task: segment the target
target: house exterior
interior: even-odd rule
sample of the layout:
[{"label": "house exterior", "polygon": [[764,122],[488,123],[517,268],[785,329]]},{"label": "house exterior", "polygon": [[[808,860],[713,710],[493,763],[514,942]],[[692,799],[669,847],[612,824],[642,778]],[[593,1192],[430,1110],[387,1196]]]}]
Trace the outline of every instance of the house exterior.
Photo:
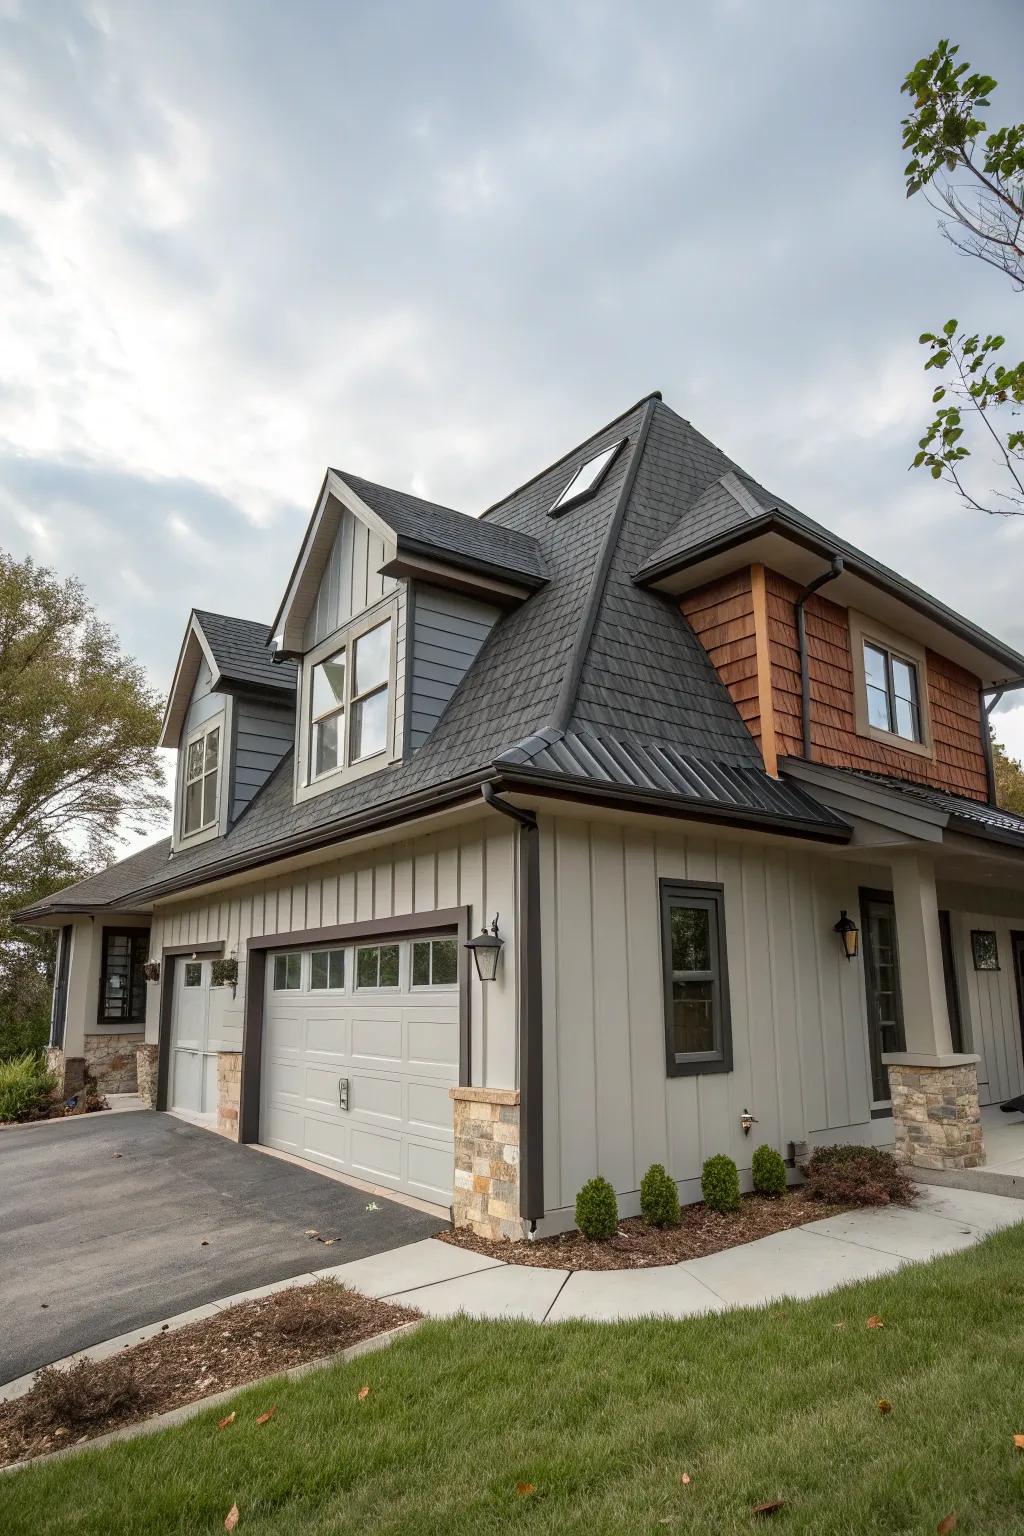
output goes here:
[{"label": "house exterior", "polygon": [[[762,488],[654,393],[476,518],[330,469],[271,625],[192,612],[168,700],[163,744],[179,749],[172,836],[20,915],[61,930],[50,1052],[71,1089],[87,1069],[108,1089],[135,1085],[157,1107],[369,1184],[429,1201],[490,1236],[571,1226],[578,1187],[600,1171],[630,1214],[648,1164],[662,1161],[691,1200],[706,1156],[729,1152],[748,1183],[752,1148],[767,1141],[792,1160],[801,1143],[892,1143],[911,1164],[955,1170],[984,1162],[980,1107],[1023,1092],[1021,982],[1024,965],[1024,819],[995,808],[987,710],[1002,690],[1024,684],[1024,657]],[[502,943],[493,980],[482,980],[468,940],[494,925]]]}]

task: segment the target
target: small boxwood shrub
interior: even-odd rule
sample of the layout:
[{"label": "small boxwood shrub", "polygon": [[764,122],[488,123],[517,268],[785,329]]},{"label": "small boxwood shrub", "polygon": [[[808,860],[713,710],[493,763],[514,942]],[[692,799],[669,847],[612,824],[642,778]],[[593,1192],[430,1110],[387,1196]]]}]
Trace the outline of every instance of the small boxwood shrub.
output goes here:
[{"label": "small boxwood shrub", "polygon": [[646,1172],[641,1182],[640,1192],[641,1214],[648,1224],[655,1227],[667,1227],[677,1225],[680,1219],[680,1203],[676,1184],[661,1164],[654,1163]]},{"label": "small boxwood shrub", "polygon": [[43,1057],[37,1053],[29,1052],[12,1060],[0,1062],[0,1121],[22,1121],[40,1117],[46,1112],[56,1088],[56,1078],[47,1068]]},{"label": "small boxwood shrub", "polygon": [[766,1144],[762,1144],[755,1151],[752,1158],[752,1178],[754,1190],[762,1195],[777,1196],[785,1193],[787,1182],[786,1164],[778,1151]]},{"label": "small boxwood shrub", "polygon": [[722,1213],[736,1211],[740,1209],[740,1190],[738,1169],[736,1163],[728,1155],[720,1154],[706,1160],[703,1166],[701,1184],[704,1203],[711,1209]]},{"label": "small boxwood shrub", "polygon": [[577,1196],[575,1208],[576,1224],[583,1235],[592,1240],[607,1240],[615,1235],[618,1225],[618,1215],[616,1195],[610,1183],[604,1177],[598,1176],[584,1184]]},{"label": "small boxwood shrub", "polygon": [[892,1203],[909,1204],[916,1196],[915,1186],[890,1153],[876,1147],[853,1145],[838,1145],[816,1148],[807,1164],[805,1193],[809,1199],[838,1203],[875,1206]]}]

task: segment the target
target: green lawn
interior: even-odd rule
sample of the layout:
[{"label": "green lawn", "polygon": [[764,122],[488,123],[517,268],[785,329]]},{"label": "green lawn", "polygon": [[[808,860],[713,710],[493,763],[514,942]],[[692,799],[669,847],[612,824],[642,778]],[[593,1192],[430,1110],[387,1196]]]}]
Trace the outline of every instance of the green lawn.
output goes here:
[{"label": "green lawn", "polygon": [[[1024,1227],[1016,1227],[963,1254],[814,1301],[686,1322],[604,1325],[431,1324],[389,1351],[293,1383],[250,1389],[238,1395],[236,1423],[218,1433],[219,1410],[171,1431],[0,1479],[0,1529],[8,1536],[24,1533],[218,1533],[233,1501],[239,1506],[238,1536],[273,1536],[340,1531],[413,1533],[574,1532],[812,1533],[816,1536],[934,1532],[943,1516],[958,1513],[957,1535],[1024,1530],[1024,1457],[1011,1438],[1024,1430]],[[776,1497],[786,1502],[774,1516],[755,1518],[751,1506]],[[274,1402],[279,1413],[261,1429],[254,1417]],[[884,1328],[868,1329],[870,1315],[882,1316]]]}]

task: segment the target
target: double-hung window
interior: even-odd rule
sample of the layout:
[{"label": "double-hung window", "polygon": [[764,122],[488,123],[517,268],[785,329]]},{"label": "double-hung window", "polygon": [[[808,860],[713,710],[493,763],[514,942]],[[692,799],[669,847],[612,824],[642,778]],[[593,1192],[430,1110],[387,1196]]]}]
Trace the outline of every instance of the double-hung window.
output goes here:
[{"label": "double-hung window", "polygon": [[392,622],[390,618],[364,631],[312,668],[310,694],[309,781],[385,753],[387,749],[391,684],[391,646]]},{"label": "double-hung window", "polygon": [[700,885],[689,882],[662,880],[660,888],[667,1066],[670,1077],[732,1070],[732,1046],[726,956],[723,887],[716,885]]},{"label": "double-hung window", "polygon": [[869,640],[864,640],[864,666],[869,724],[874,728],[916,743],[923,742],[923,735],[918,672],[916,664]]},{"label": "double-hung window", "polygon": [[182,835],[187,836],[214,825],[218,818],[222,726],[219,722],[207,727],[188,742],[186,749],[182,815]]}]

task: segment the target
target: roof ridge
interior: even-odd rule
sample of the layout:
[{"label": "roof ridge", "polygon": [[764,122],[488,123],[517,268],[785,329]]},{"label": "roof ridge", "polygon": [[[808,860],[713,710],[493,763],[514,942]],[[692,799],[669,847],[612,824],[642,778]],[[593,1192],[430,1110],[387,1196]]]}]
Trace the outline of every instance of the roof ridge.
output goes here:
[{"label": "roof ridge", "polygon": [[451,513],[477,521],[473,514],[464,512],[445,503],[438,503],[401,488],[372,480],[365,476],[358,475],[331,465],[328,469],[358,494],[357,487],[351,484],[351,480],[397,495],[403,496],[425,507]]},{"label": "roof ridge", "polygon": [[627,409],[621,412],[600,428],[597,429],[504,496],[487,507],[479,515],[480,519],[486,518],[490,513],[505,505],[567,460],[573,457],[584,446],[636,412],[640,407],[656,402],[661,403],[663,399],[661,390],[654,390],[637,401]]},{"label": "roof ridge", "polygon": [[192,612],[196,617],[201,619],[204,617],[224,620],[234,623],[242,623],[269,630],[271,626],[266,621],[244,618],[238,615],[222,613],[212,610],[204,610],[193,607]]},{"label": "roof ridge", "polygon": [[648,397],[644,403],[644,412],[620,492],[608,522],[580,620],[548,725],[555,730],[566,731],[572,717],[582,676],[618,542],[655,411],[661,397],[657,394]]}]

